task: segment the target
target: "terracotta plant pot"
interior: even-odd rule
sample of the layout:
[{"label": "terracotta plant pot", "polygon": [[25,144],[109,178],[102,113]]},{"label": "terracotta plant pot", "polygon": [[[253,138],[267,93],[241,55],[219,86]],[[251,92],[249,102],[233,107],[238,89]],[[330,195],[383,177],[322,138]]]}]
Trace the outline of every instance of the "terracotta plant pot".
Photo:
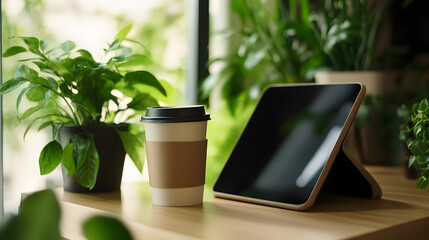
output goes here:
[{"label": "terracotta plant pot", "polygon": [[[116,191],[120,190],[125,155],[126,153],[121,140],[114,127],[105,125],[107,126],[83,127],[63,126],[59,134],[59,141],[63,147],[69,143],[69,140],[72,135],[86,131],[92,133],[94,137],[95,146],[99,155],[99,170],[96,182],[95,187],[91,190],[80,185],[75,178],[74,175],[67,177],[67,171],[62,165],[64,185],[64,190],[68,192],[88,193],[89,192],[103,192]],[[122,125],[117,128],[124,130],[127,129],[127,125]]]}]

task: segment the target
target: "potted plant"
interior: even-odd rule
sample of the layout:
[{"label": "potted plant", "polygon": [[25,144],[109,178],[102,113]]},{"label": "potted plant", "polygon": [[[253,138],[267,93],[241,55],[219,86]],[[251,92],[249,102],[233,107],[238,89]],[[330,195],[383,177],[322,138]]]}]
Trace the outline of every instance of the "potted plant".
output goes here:
[{"label": "potted plant", "polygon": [[[0,93],[5,94],[14,90],[24,84],[17,99],[17,116],[19,120],[30,119],[24,137],[31,128],[38,126],[37,131],[52,127],[52,140],[42,150],[39,157],[40,174],[49,174],[62,163],[66,191],[83,191],[87,189],[95,191],[106,191],[119,190],[124,159],[126,151],[141,173],[143,165],[143,138],[139,125],[128,123],[134,116],[144,113],[146,107],[159,105],[157,100],[167,95],[165,87],[167,83],[159,80],[149,72],[140,69],[148,62],[148,56],[143,54],[133,54],[130,48],[123,45],[125,41],[137,43],[125,38],[131,29],[131,25],[120,31],[105,50],[106,62],[96,62],[91,53],[84,49],[74,50],[76,46],[72,41],[66,41],[58,47],[48,49],[48,41],[30,37],[17,37],[24,41],[24,46],[14,46],[3,52],[3,58],[26,52],[32,54],[32,57],[19,60],[22,64],[18,65],[14,78],[7,81],[0,87]],[[19,110],[23,98],[34,104],[21,114]],[[75,188],[74,179],[85,188]]]},{"label": "potted plant", "polygon": [[313,14],[314,31],[318,43],[317,47],[323,55],[323,71],[319,71],[315,73],[316,82],[322,83],[331,82],[360,82],[366,85],[368,94],[377,94],[382,86],[383,75],[379,72],[373,71],[374,67],[375,51],[379,43],[380,27],[381,20],[384,13],[384,9],[377,9],[376,2],[355,0],[347,0],[345,1],[323,1],[320,12]]},{"label": "potted plant", "polygon": [[416,183],[417,189],[424,190],[428,189],[429,179],[429,104],[426,98],[419,103],[414,103],[410,112],[404,105],[399,112],[403,112],[401,115],[405,121],[401,128],[399,139],[405,142],[411,154],[408,160],[408,167],[413,167],[419,170],[421,174]]}]

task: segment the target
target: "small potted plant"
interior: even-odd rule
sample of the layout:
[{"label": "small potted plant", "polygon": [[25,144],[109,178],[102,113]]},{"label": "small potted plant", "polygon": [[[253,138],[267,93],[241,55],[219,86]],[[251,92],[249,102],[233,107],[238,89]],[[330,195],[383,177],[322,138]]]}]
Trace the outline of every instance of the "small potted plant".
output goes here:
[{"label": "small potted plant", "polygon": [[427,99],[424,99],[419,103],[414,104],[411,111],[405,119],[404,123],[401,127],[400,135],[399,138],[406,143],[408,149],[410,150],[411,154],[408,161],[408,167],[413,167],[417,169],[421,170],[421,174],[417,181],[416,185],[418,189],[422,190],[426,190],[428,188],[429,180],[428,181],[429,175],[429,104]]},{"label": "small potted plant", "polygon": [[[74,50],[76,46],[72,41],[66,41],[58,47],[48,49],[48,41],[30,37],[16,37],[24,41],[24,46],[14,46],[3,52],[3,58],[26,52],[34,57],[21,59],[13,78],[5,82],[0,88],[0,94],[4,94],[20,88],[20,93],[17,99],[17,116],[19,120],[30,119],[24,137],[31,128],[38,126],[37,131],[52,127],[52,140],[42,150],[39,157],[40,174],[44,175],[50,173],[62,163],[65,191],[79,192],[91,190],[96,191],[108,191],[119,190],[121,181],[125,152],[128,154],[140,172],[142,171],[144,151],[142,132],[137,124],[128,123],[134,116],[144,113],[146,107],[159,105],[157,99],[167,96],[165,87],[167,83],[158,79],[149,72],[140,69],[149,61],[147,55],[132,53],[131,49],[122,44],[127,41],[137,43],[125,38],[131,29],[131,25],[120,31],[105,50],[106,62],[96,62],[91,53],[84,49]],[[19,110],[23,98],[34,104],[22,113]]]}]

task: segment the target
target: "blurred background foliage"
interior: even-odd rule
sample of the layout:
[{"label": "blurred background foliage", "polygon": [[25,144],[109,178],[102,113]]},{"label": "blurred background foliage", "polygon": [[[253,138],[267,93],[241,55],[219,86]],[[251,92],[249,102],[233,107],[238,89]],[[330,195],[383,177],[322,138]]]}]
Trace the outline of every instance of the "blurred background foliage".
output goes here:
[{"label": "blurred background foliage", "polygon": [[237,109],[257,99],[266,86],[277,83],[295,83],[312,81],[313,77],[311,70],[316,69],[322,65],[321,53],[316,52],[320,50],[311,46],[316,46],[314,33],[311,22],[309,20],[310,11],[308,1],[290,1],[288,6],[282,1],[261,1],[244,0],[246,1],[231,1],[231,8],[238,18],[238,28],[227,29],[219,33],[225,36],[225,41],[237,35],[240,40],[238,45],[229,50],[229,55],[211,60],[211,64],[222,62],[224,67],[219,72],[212,74],[200,84],[200,102],[208,104],[211,93],[221,85],[221,99],[228,99],[228,106],[232,114]]},{"label": "blurred background foliage", "polygon": [[326,0],[320,1],[298,0],[279,0],[265,1],[245,0],[243,1],[231,1],[231,9],[239,18],[238,27],[227,29],[220,33],[224,35],[226,41],[235,35],[239,36],[239,44],[232,48],[228,56],[212,59],[211,64],[223,63],[223,68],[207,77],[200,85],[200,102],[209,104],[212,91],[217,88],[221,88],[221,99],[228,99],[231,112],[241,107],[239,99],[241,94],[246,95],[244,103],[257,99],[263,90],[269,85],[279,83],[292,83],[313,82],[315,72],[322,70],[335,70],[339,71],[352,70],[369,70],[374,69],[375,51],[380,23],[387,5],[379,4],[375,1],[361,0]]},{"label": "blurred background foliage", "polygon": [[[27,240],[56,240],[65,239],[60,236],[61,209],[56,194],[51,190],[44,190],[29,195],[24,198],[20,206],[20,210],[18,214],[13,214],[7,215],[5,221],[0,222],[0,239]],[[83,234],[87,240],[117,240],[115,239],[129,240],[133,239],[132,235],[123,223],[119,219],[109,216],[94,215],[87,219],[81,226]]]}]

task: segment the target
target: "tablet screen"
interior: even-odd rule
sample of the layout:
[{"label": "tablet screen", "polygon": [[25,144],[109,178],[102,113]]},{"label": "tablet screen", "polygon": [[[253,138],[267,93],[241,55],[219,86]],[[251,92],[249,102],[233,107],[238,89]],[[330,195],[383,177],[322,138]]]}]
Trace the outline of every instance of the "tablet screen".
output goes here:
[{"label": "tablet screen", "polygon": [[214,191],[229,194],[258,199],[291,204],[301,204],[306,202],[314,188],[326,163],[330,156],[359,93],[362,87],[358,84],[340,84],[336,85],[306,85],[278,86],[267,89],[261,98],[254,112],[221,173],[214,187]]}]

